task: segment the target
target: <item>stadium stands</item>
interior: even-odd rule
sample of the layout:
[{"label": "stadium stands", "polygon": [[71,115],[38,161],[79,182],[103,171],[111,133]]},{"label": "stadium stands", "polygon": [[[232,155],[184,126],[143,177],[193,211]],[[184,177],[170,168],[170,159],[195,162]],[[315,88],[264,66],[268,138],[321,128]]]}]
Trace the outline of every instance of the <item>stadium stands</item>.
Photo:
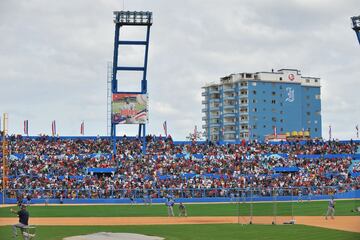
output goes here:
[{"label": "stadium stands", "polygon": [[54,138],[45,136],[33,138],[17,136],[10,137],[9,188],[5,196],[10,199],[23,198],[28,195],[33,199],[57,198],[74,199],[106,199],[141,198],[145,196],[153,198],[162,198],[172,195],[183,198],[220,197],[231,197],[241,189],[252,189],[260,196],[270,196],[273,189],[283,189],[277,193],[282,196],[303,194],[312,196],[347,192],[359,189],[360,171],[358,158],[360,159],[358,152],[359,142],[325,142],[317,140],[305,142],[261,143],[220,144],[208,143],[174,142],[170,139],[147,136],[147,153],[144,157],[141,153],[141,142],[135,138],[121,138],[117,143],[118,152],[114,159],[111,154],[111,141],[107,138]]}]

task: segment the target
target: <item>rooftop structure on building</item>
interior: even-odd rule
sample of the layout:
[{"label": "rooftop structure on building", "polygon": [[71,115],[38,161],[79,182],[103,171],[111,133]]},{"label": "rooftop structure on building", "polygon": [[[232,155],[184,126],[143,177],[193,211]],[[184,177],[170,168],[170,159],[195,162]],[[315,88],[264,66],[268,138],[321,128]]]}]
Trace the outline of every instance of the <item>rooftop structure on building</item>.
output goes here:
[{"label": "rooftop structure on building", "polygon": [[265,140],[265,136],[270,135],[277,135],[304,136],[315,138],[321,138],[321,109],[320,86],[320,78],[303,76],[299,70],[293,69],[281,69],[276,71],[249,73],[241,73],[231,74],[221,78],[219,83],[209,83],[204,86],[202,96],[206,98],[202,102],[204,106],[202,110],[204,123],[203,128],[206,133],[207,139],[213,141],[222,141],[261,140]]}]

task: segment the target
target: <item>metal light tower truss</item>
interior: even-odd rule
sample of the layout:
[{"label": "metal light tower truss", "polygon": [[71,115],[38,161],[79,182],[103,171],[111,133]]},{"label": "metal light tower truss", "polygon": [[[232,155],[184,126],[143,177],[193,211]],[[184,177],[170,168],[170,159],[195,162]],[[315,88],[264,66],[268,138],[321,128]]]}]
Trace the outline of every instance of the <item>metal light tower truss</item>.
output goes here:
[{"label": "metal light tower truss", "polygon": [[[2,145],[2,159],[3,163],[2,182],[3,180],[2,184],[3,194],[2,193],[3,199],[3,205],[5,202],[5,198],[6,190],[8,186],[8,170],[9,172],[8,166],[9,152],[9,148],[7,139],[8,129],[8,115],[9,114],[5,113],[3,115],[3,120]],[[1,115],[0,117],[1,119]]]},{"label": "metal light tower truss", "polygon": [[107,134],[108,136],[111,135],[111,112],[112,90],[113,68],[113,64],[112,62],[108,62],[107,65]]},{"label": "metal light tower truss", "polygon": [[351,17],[352,23],[352,28],[355,32],[356,33],[359,44],[360,44],[360,15],[358,16]]},{"label": "metal light tower truss", "polygon": [[[119,93],[147,94],[147,69],[148,53],[150,32],[150,28],[152,24],[152,12],[123,11],[115,11],[114,14],[115,31],[114,48],[113,62],[112,83],[112,94]],[[140,45],[145,46],[145,51],[143,65],[141,66],[118,66],[119,50],[119,45],[126,45],[131,46]],[[141,92],[132,92],[124,91],[120,86],[118,90],[118,82],[117,78],[121,73],[123,71],[135,71],[142,72],[141,87]],[[120,40],[120,32],[122,26],[142,26],[146,27],[146,39],[137,41],[133,40]],[[142,151],[146,154],[146,131],[145,124],[139,124],[139,135],[142,139],[143,143]],[[112,122],[111,127],[111,134],[113,141],[113,153],[115,157],[116,151],[116,123]]]}]

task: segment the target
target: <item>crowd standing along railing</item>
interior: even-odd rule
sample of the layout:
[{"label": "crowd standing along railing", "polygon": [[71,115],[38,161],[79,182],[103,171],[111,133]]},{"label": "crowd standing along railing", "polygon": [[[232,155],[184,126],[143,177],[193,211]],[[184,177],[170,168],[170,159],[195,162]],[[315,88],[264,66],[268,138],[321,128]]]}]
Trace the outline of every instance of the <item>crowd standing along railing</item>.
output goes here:
[{"label": "crowd standing along railing", "polygon": [[5,198],[5,203],[15,203],[21,198],[23,202],[38,203],[44,203],[45,201],[53,203],[65,202],[69,203],[73,202],[75,203],[79,200],[89,200],[93,202],[97,200],[119,200],[117,202],[128,203],[132,201],[139,202],[163,202],[170,198],[175,199],[179,199],[186,202],[207,201],[218,201],[222,202],[235,201],[272,201],[311,200],[326,199],[332,196],[339,198],[360,198],[360,188],[359,183],[349,185],[337,186],[311,187],[300,187],[278,188],[267,187],[261,188],[206,188],[166,189],[141,189],[131,190],[127,189],[115,190],[107,190],[99,188],[89,189],[9,189],[2,191]]}]

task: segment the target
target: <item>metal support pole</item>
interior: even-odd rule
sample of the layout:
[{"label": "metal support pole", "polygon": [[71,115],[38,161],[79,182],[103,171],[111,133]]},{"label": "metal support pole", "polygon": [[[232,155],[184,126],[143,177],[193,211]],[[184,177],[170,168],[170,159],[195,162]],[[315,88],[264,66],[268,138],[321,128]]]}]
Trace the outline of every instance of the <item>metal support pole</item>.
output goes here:
[{"label": "metal support pole", "polygon": [[147,125],[143,124],[142,123],[143,127],[143,132],[142,141],[143,143],[142,148],[142,152],[145,156],[146,152],[146,130],[145,126]]},{"label": "metal support pole", "polygon": [[273,188],[273,219],[272,223],[273,225],[276,224],[276,215],[277,211],[276,213],[277,209],[276,200],[275,190]]},{"label": "metal support pole", "polygon": [[252,224],[253,222],[253,190],[254,189],[250,188],[250,220],[249,224]]},{"label": "metal support pole", "polygon": [[294,205],[293,200],[293,190],[291,187],[290,191],[291,189],[291,219],[293,223],[294,219],[294,213],[293,210],[294,212],[293,205]]}]

